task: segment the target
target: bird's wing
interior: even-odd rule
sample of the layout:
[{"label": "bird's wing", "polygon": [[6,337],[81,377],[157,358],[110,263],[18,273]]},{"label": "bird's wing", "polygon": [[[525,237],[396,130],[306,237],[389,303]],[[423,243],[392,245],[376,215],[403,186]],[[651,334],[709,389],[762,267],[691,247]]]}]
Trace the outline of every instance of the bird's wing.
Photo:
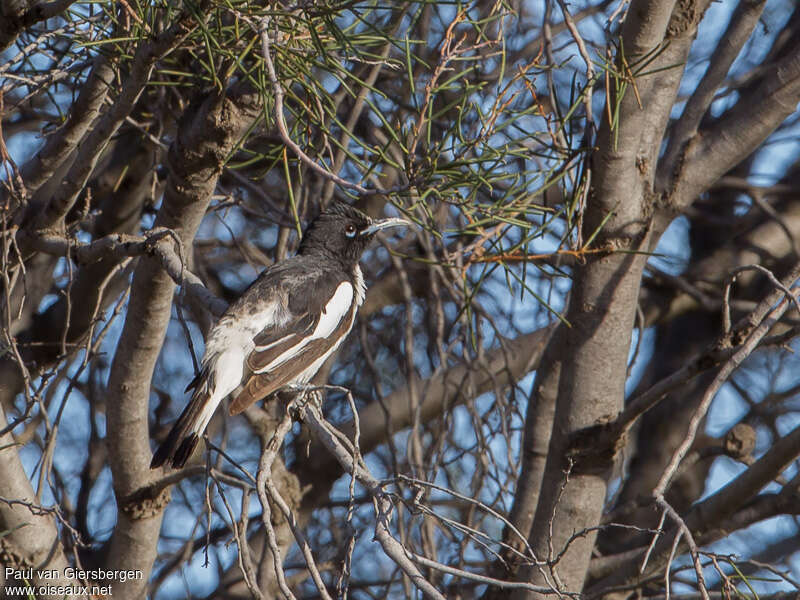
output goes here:
[{"label": "bird's wing", "polygon": [[254,347],[246,358],[246,373],[241,391],[231,404],[230,413],[236,414],[283,386],[296,381],[303,375],[312,376],[347,333],[352,325],[356,309],[353,284],[331,274],[312,270],[281,278],[286,294],[284,299],[287,319],[283,322],[267,324],[253,339]]}]

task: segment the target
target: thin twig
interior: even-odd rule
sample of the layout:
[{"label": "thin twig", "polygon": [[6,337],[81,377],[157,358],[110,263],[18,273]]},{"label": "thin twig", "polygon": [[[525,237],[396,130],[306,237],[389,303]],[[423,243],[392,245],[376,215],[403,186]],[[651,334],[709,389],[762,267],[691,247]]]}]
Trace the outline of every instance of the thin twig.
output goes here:
[{"label": "thin twig", "polygon": [[262,518],[267,534],[267,540],[272,558],[277,581],[280,589],[285,598],[292,600],[297,600],[287,585],[282,563],[282,555],[277,543],[275,531],[272,524],[270,503],[267,494],[268,484],[271,477],[271,468],[285,437],[292,425],[292,418],[287,410],[268,443],[266,443],[260,459],[257,477],[257,492],[262,508]]},{"label": "thin twig", "polygon": [[306,154],[294,141],[290,135],[285,121],[284,110],[284,95],[282,87],[278,79],[271,55],[271,49],[269,27],[271,21],[270,17],[263,17],[261,21],[260,34],[262,45],[262,53],[267,69],[268,76],[273,89],[275,120],[279,134],[285,145],[306,165],[321,176],[338,184],[345,188],[352,189],[362,194],[367,194],[371,191],[360,185],[347,181],[319,164]]}]

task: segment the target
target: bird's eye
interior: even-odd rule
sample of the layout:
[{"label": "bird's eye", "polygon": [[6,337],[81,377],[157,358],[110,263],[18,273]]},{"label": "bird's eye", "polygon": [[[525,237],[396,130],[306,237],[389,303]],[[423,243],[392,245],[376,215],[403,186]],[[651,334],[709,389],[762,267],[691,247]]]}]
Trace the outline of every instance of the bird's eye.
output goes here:
[{"label": "bird's eye", "polygon": [[352,238],[355,236],[357,231],[355,226],[352,224],[348,224],[345,228],[345,234],[348,238]]}]

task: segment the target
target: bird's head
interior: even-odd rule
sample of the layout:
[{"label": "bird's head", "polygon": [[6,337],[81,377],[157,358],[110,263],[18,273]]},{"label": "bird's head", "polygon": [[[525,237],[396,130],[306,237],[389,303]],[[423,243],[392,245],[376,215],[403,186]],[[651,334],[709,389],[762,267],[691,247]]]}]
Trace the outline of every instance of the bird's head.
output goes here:
[{"label": "bird's head", "polygon": [[373,219],[357,209],[343,202],[333,203],[311,222],[302,238],[298,254],[311,254],[316,253],[329,255],[348,263],[357,263],[377,232],[395,226],[410,226],[410,222],[399,218]]}]

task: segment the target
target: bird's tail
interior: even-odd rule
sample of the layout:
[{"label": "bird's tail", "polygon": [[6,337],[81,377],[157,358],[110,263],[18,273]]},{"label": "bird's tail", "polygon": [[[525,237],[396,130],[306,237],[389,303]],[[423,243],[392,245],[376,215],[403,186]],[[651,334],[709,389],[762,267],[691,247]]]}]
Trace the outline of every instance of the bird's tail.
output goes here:
[{"label": "bird's tail", "polygon": [[194,388],[192,398],[175,423],[164,441],[158,448],[154,454],[150,466],[151,470],[157,468],[170,461],[173,468],[182,468],[195,449],[199,442],[200,437],[216,407],[208,384],[207,373],[203,369],[188,386],[187,390]]}]

